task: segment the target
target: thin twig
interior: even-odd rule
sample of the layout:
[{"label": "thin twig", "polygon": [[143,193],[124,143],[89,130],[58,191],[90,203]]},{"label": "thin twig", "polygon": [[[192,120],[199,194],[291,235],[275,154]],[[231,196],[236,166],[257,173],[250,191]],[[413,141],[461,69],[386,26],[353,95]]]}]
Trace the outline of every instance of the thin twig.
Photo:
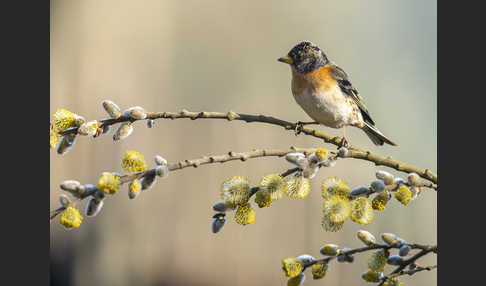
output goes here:
[{"label": "thin twig", "polygon": [[[375,245],[358,248],[353,249],[345,251],[340,251],[339,254],[348,255],[365,252],[368,251],[378,249],[386,249],[386,250],[395,248],[398,249],[402,245],[373,244]],[[427,250],[429,251],[427,253],[431,251],[430,249],[434,249],[438,248],[436,246],[432,246],[416,244],[409,244],[410,248],[413,249],[421,249],[421,253]],[[323,264],[329,263],[329,262],[334,259],[338,257],[336,256],[330,256],[323,258],[312,262],[305,266],[307,267],[311,266],[316,263]],[[420,257],[426,254],[426,253],[419,256]],[[417,259],[416,257],[415,260]]]},{"label": "thin twig", "polygon": [[410,258],[406,260],[392,272],[387,276],[386,275],[378,285],[379,286],[383,285],[386,280],[392,278],[392,276],[402,272],[406,267],[413,263],[421,257],[426,255],[431,252],[437,253],[437,246],[427,246],[423,248],[421,248],[422,250]]},{"label": "thin twig", "polygon": [[[191,112],[183,109],[181,112],[153,112],[147,113],[147,119],[176,119],[189,118],[193,120],[200,119],[225,119],[229,121],[236,120],[244,121],[248,123],[257,122],[280,126],[288,130],[295,131],[298,124],[276,118],[271,116],[237,113],[230,111],[226,113],[214,112]],[[423,178],[432,181],[428,187],[437,190],[437,174],[434,173],[427,169],[421,169],[411,165],[396,160],[389,157],[386,158],[376,154],[358,148],[354,146],[349,146],[349,151],[346,157],[351,158],[364,160],[372,162],[379,166],[384,166],[392,168],[396,170],[408,173],[414,172]],[[338,137],[333,137],[321,131],[303,126],[300,126],[299,129],[303,134],[322,139],[327,143],[333,144],[340,147],[342,143],[342,138]],[[130,121],[131,122],[138,121],[126,116],[123,116],[117,119],[105,119],[100,121],[104,125],[112,125],[117,123]],[[77,133],[77,128],[69,128],[60,134],[66,134]]]},{"label": "thin twig", "polygon": [[394,274],[387,276],[387,279],[390,279],[405,275],[410,275],[410,276],[418,272],[425,271],[430,271],[437,268],[437,265],[432,265],[434,266],[427,266],[425,267],[419,266],[413,269],[409,270],[403,270]]}]

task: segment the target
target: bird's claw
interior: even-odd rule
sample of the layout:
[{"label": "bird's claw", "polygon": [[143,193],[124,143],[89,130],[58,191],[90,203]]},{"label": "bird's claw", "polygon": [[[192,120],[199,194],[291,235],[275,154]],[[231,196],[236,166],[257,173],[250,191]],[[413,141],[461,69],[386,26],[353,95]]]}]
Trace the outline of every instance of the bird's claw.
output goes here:
[{"label": "bird's claw", "polygon": [[340,144],[340,147],[347,147],[345,148],[349,147],[349,144],[345,137],[342,137]]},{"label": "bird's claw", "polygon": [[302,123],[304,122],[298,121],[295,125],[295,130],[294,128],[295,136],[297,136],[302,132],[304,124]]}]

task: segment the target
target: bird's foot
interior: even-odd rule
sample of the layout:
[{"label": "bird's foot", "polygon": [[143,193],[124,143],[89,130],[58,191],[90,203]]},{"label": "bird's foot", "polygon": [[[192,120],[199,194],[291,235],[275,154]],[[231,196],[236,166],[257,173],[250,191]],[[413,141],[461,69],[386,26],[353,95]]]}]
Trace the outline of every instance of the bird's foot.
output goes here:
[{"label": "bird's foot", "polygon": [[295,124],[295,128],[294,130],[295,136],[298,136],[302,131],[304,124],[303,126],[303,122],[299,121]]},{"label": "bird's foot", "polygon": [[344,137],[343,136],[340,143],[340,147],[344,147],[348,148],[349,146],[349,144],[346,138]]},{"label": "bird's foot", "polygon": [[300,134],[303,130],[303,128],[305,125],[318,124],[320,123],[314,122],[305,122],[299,121],[295,124],[295,128],[294,131],[296,136]]}]

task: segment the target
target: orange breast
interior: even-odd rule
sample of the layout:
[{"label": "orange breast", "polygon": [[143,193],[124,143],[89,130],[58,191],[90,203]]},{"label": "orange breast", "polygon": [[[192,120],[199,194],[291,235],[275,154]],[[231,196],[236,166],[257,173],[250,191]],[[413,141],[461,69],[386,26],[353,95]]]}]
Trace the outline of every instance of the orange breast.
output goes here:
[{"label": "orange breast", "polygon": [[330,72],[330,67],[331,66],[327,65],[313,72],[309,73],[305,75],[302,75],[293,70],[293,85],[296,89],[307,88],[311,88],[315,90],[320,90],[327,91],[331,89],[336,87],[337,82],[332,76]]}]

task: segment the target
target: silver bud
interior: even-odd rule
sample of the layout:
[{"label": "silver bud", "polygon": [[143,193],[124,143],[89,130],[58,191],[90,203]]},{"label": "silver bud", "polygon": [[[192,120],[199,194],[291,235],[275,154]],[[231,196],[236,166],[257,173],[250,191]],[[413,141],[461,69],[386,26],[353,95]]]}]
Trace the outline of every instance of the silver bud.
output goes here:
[{"label": "silver bud", "polygon": [[166,166],[157,166],[155,169],[155,171],[156,175],[162,178],[164,178],[168,177],[169,173],[169,168]]},{"label": "silver bud", "polygon": [[66,134],[61,137],[61,142],[58,144],[57,153],[61,155],[65,154],[72,149],[72,148],[75,144],[76,140],[75,141],[76,137],[74,134]]},{"label": "silver bud", "polygon": [[233,207],[225,202],[226,201],[221,200],[217,202],[212,207],[214,211],[221,212],[226,212],[228,210],[232,210],[233,208]]},{"label": "silver bud", "polygon": [[139,106],[134,106],[124,111],[123,114],[125,116],[130,117],[137,120],[142,120],[146,118],[147,116],[145,109]]},{"label": "silver bud", "polygon": [[338,156],[341,157],[346,157],[349,151],[346,147],[342,146],[344,147],[340,147],[338,150]]},{"label": "silver bud", "polygon": [[85,207],[85,215],[89,217],[93,217],[97,215],[100,211],[104,204],[104,199],[99,200],[93,197],[90,197]]},{"label": "silver bud", "polygon": [[98,124],[99,123],[95,120],[87,122],[86,122],[81,125],[78,129],[78,133],[81,135],[90,136],[94,136],[97,132]]},{"label": "silver bud", "polygon": [[78,181],[72,180],[66,180],[61,183],[60,186],[61,189],[70,193],[75,197],[80,198],[85,191],[85,190]]},{"label": "silver bud", "polygon": [[371,246],[375,244],[376,243],[376,239],[370,232],[363,230],[359,230],[357,233],[357,237],[365,244],[369,246]]},{"label": "silver bud", "polygon": [[214,215],[211,222],[211,230],[213,233],[217,233],[220,232],[226,223],[225,214],[223,213],[218,213]]},{"label": "silver bud", "polygon": [[401,246],[399,250],[399,255],[403,257],[408,255],[408,254],[410,251],[410,246],[407,244],[405,244]]},{"label": "silver bud", "polygon": [[376,177],[377,179],[381,179],[385,184],[386,185],[391,185],[393,184],[394,176],[390,173],[385,171],[379,170],[377,171],[376,172]]},{"label": "silver bud", "polygon": [[309,164],[309,162],[305,155],[302,153],[295,152],[293,153],[288,153],[285,157],[286,160],[291,163],[303,169],[305,169]]},{"label": "silver bud", "polygon": [[395,234],[391,233],[385,233],[381,234],[381,236],[382,240],[387,244],[393,246],[398,244],[397,237]]},{"label": "silver bud", "polygon": [[114,119],[118,119],[122,115],[119,107],[113,101],[109,100],[104,100],[102,103],[103,107],[110,117]]},{"label": "silver bud", "polygon": [[350,190],[350,195],[353,197],[363,196],[367,195],[370,191],[370,190],[367,186],[363,185],[360,185],[355,187]]},{"label": "silver bud", "polygon": [[67,181],[63,181],[60,185],[60,188],[63,190],[71,192],[76,192],[79,187],[81,186],[80,182],[73,180],[65,180]]},{"label": "silver bud", "polygon": [[308,254],[304,254],[297,257],[297,259],[302,263],[305,268],[315,261],[315,258],[312,256]]},{"label": "silver bud", "polygon": [[61,194],[59,197],[59,202],[61,206],[67,208],[70,204],[71,202],[68,196],[64,194]]},{"label": "silver bud", "polygon": [[374,193],[380,193],[384,191],[385,189],[385,183],[380,179],[379,179],[371,182],[370,186]]},{"label": "silver bud", "polygon": [[113,140],[118,141],[116,140],[121,140],[127,138],[133,131],[133,127],[130,122],[125,122],[121,123],[116,131],[113,136]]},{"label": "silver bud", "polygon": [[163,156],[157,155],[154,158],[155,164],[161,166],[166,166],[168,164],[167,160],[162,157]]},{"label": "silver bud", "polygon": [[324,245],[319,251],[322,255],[326,255],[333,256],[337,254],[339,249],[339,247],[337,244],[327,243],[329,244],[324,244]]},{"label": "silver bud", "polygon": [[388,256],[387,263],[387,264],[392,265],[401,265],[403,262],[404,261],[402,257],[398,255],[393,255],[389,257]]},{"label": "silver bud", "polygon": [[155,183],[156,181],[156,177],[155,172],[153,173],[149,173],[147,174],[143,177],[140,180],[142,186],[142,190],[146,190],[151,188]]},{"label": "silver bud", "polygon": [[410,173],[407,178],[408,182],[411,186],[418,186],[420,183],[420,178],[418,174],[414,173]]}]

